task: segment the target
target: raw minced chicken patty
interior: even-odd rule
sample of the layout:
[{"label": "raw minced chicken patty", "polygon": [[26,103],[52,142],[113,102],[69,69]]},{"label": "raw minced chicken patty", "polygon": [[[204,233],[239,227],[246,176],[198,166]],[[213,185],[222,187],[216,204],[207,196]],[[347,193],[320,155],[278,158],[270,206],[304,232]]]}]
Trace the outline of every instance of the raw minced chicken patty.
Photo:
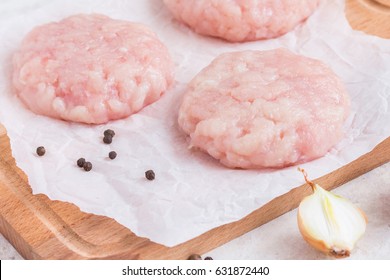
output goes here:
[{"label": "raw minced chicken patty", "polygon": [[185,23],[198,33],[223,38],[229,41],[235,42],[248,41],[278,37],[288,32],[311,15],[318,5],[321,0],[164,0],[165,4],[178,20]]},{"label": "raw minced chicken patty", "polygon": [[246,169],[283,167],[311,160],[322,156],[343,137],[343,124],[349,113],[349,97],[343,84],[330,68],[318,60],[296,55],[285,49],[278,49],[269,51],[250,51],[227,53],[220,55],[207,67],[200,72],[189,84],[179,111],[178,121],[180,126],[190,137],[190,146],[200,148],[229,167]]},{"label": "raw minced chicken patty", "polygon": [[95,124],[103,123],[113,120],[126,117],[138,111],[147,105],[159,99],[162,94],[173,81],[173,63],[166,48],[152,31],[140,24],[119,20],[115,20],[102,15],[77,15],[69,17],[59,22],[50,23],[37,27],[30,32],[23,41],[20,48],[13,57],[13,84],[19,96],[29,109],[36,113],[70,121]]}]

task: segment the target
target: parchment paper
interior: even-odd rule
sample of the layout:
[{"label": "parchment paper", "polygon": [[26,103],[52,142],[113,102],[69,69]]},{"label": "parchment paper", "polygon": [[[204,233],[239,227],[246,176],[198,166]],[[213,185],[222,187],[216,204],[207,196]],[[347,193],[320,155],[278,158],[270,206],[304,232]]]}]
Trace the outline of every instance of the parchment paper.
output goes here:
[{"label": "parchment paper", "polygon": [[[323,158],[302,165],[314,179],[342,166],[371,150],[375,145],[390,135],[390,41],[352,31],[344,17],[344,1],[325,1],[310,19],[292,32],[278,39],[236,44],[197,35],[173,19],[160,0],[138,1],[119,0],[101,1],[92,0],[74,1],[20,1],[20,5],[0,14],[0,68],[0,121],[7,129],[11,142],[12,150],[18,166],[27,174],[34,194],[44,192],[50,199],[73,202],[83,211],[111,217],[132,230],[135,234],[169,246],[181,243],[217,226],[239,219],[276,197],[303,183],[302,175],[293,167],[277,170],[232,170],[226,168],[204,153],[188,150],[188,139],[179,129],[177,123],[177,111],[187,82],[216,56],[222,52],[249,49],[264,50],[279,47],[286,47],[294,52],[325,61],[345,82],[352,99],[352,112],[345,125],[346,137]],[[167,46],[176,64],[176,84],[157,102],[129,118],[97,126],[91,126],[65,122],[36,115],[26,109],[12,93],[10,82],[11,72],[11,56],[27,32],[36,25],[59,20],[72,14],[93,12],[105,14],[114,18],[141,22],[152,28]],[[87,174],[76,166],[76,159],[84,157],[93,163],[93,170]],[[102,143],[102,133],[107,128],[113,128],[117,134],[110,146]],[[144,172],[152,168],[156,174],[155,181],[147,181],[144,177]],[[43,158],[35,155],[36,146],[45,145],[47,152]],[[118,156],[113,162],[106,157],[110,150],[117,150]],[[8,0],[0,5],[6,5]]]}]

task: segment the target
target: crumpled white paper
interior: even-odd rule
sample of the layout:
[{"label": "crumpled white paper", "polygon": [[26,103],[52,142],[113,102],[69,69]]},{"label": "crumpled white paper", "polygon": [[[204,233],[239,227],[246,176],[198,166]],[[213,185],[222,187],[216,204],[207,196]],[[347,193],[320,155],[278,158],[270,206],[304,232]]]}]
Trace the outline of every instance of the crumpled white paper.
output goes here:
[{"label": "crumpled white paper", "polygon": [[[222,52],[251,49],[262,50],[285,46],[294,52],[325,61],[344,80],[352,99],[352,113],[345,125],[346,133],[345,138],[323,158],[301,165],[309,172],[311,179],[321,176],[344,165],[370,150],[377,144],[390,135],[390,41],[354,31],[349,27],[344,15],[344,1],[325,1],[310,19],[292,32],[278,39],[236,44],[197,35],[173,19],[160,0],[138,1],[119,0],[101,1],[92,0],[74,1],[57,0],[53,1],[7,1],[0,15],[0,68],[0,121],[7,129],[11,142],[12,150],[18,166],[27,174],[34,194],[43,193],[52,199],[73,202],[83,211],[112,217],[138,235],[159,243],[171,246],[184,242],[222,224],[238,220],[276,197],[303,183],[302,175],[293,167],[277,170],[233,170],[225,168],[206,154],[189,150],[186,136],[177,127],[177,111],[187,82],[216,56]],[[97,126],[91,126],[65,122],[36,115],[24,108],[12,92],[10,83],[11,71],[11,56],[27,32],[36,25],[59,20],[72,14],[93,12],[105,14],[114,18],[144,23],[153,29],[167,46],[176,64],[176,84],[157,102],[129,118]],[[93,170],[87,174],[76,166],[76,159],[84,157],[93,163]],[[112,145],[102,144],[102,133],[107,128],[113,128],[116,133]],[[144,172],[152,168],[156,174],[155,181],[147,181],[144,177]],[[45,145],[47,152],[43,158],[35,155],[36,146]],[[118,157],[112,161],[106,157],[111,150],[117,151]]]}]

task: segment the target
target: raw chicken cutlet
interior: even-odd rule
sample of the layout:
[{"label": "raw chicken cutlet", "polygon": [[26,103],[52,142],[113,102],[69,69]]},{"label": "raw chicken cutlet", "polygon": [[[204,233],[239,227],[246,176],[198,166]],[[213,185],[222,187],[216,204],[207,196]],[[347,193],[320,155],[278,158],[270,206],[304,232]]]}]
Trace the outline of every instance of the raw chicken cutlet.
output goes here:
[{"label": "raw chicken cutlet", "polygon": [[218,0],[164,0],[165,4],[173,14],[175,18],[184,23],[200,34],[213,36],[222,38],[229,41],[236,42],[250,41],[277,37],[287,33],[312,14],[321,0]]},{"label": "raw chicken cutlet", "polygon": [[23,41],[20,48],[13,57],[13,84],[20,99],[35,113],[70,121],[94,124],[105,123],[109,121],[126,117],[138,111],[147,105],[157,100],[173,81],[173,64],[167,49],[152,31],[140,24],[119,20],[115,20],[103,15],[77,15],[66,18],[59,22],[51,23],[37,27],[30,32]]},{"label": "raw chicken cutlet", "polygon": [[249,169],[272,168],[280,168],[308,161],[323,156],[343,137],[343,124],[349,113],[350,101],[344,85],[331,69],[318,60],[296,55],[285,49],[279,49],[268,51],[250,51],[227,53],[220,55],[207,67],[200,72],[189,84],[179,111],[178,121],[180,126],[190,137],[190,146],[199,148],[229,167]]}]

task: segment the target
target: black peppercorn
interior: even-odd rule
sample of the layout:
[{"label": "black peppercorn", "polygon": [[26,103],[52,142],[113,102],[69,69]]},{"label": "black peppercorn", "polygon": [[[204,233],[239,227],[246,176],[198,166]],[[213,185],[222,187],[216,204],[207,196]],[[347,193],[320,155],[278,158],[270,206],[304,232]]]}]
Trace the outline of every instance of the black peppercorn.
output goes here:
[{"label": "black peppercorn", "polygon": [[117,154],[115,151],[111,151],[110,153],[109,151],[109,158],[112,160],[116,158]]},{"label": "black peppercorn", "polygon": [[45,155],[46,150],[45,149],[43,146],[41,146],[37,148],[36,151],[36,152],[38,156],[42,156]]},{"label": "black peppercorn", "polygon": [[92,170],[92,163],[90,162],[85,162],[83,166],[84,170],[88,172],[91,170]]},{"label": "black peppercorn", "polygon": [[145,173],[145,175],[146,179],[150,180],[154,180],[155,178],[155,174],[153,170],[147,170]]},{"label": "black peppercorn", "polygon": [[209,256],[208,256],[203,259],[205,260],[213,260],[213,258]]},{"label": "black peppercorn", "polygon": [[115,132],[113,130],[109,129],[108,129],[104,131],[104,136],[107,137],[108,136],[112,138],[115,136]]},{"label": "black peppercorn", "polygon": [[196,254],[193,254],[189,256],[188,259],[189,260],[202,260],[202,257],[200,255]]},{"label": "black peppercorn", "polygon": [[105,144],[111,144],[112,142],[112,137],[110,136],[104,136],[103,141]]},{"label": "black peppercorn", "polygon": [[84,165],[84,163],[87,161],[83,158],[81,158],[77,160],[77,163],[78,167],[82,168]]}]

